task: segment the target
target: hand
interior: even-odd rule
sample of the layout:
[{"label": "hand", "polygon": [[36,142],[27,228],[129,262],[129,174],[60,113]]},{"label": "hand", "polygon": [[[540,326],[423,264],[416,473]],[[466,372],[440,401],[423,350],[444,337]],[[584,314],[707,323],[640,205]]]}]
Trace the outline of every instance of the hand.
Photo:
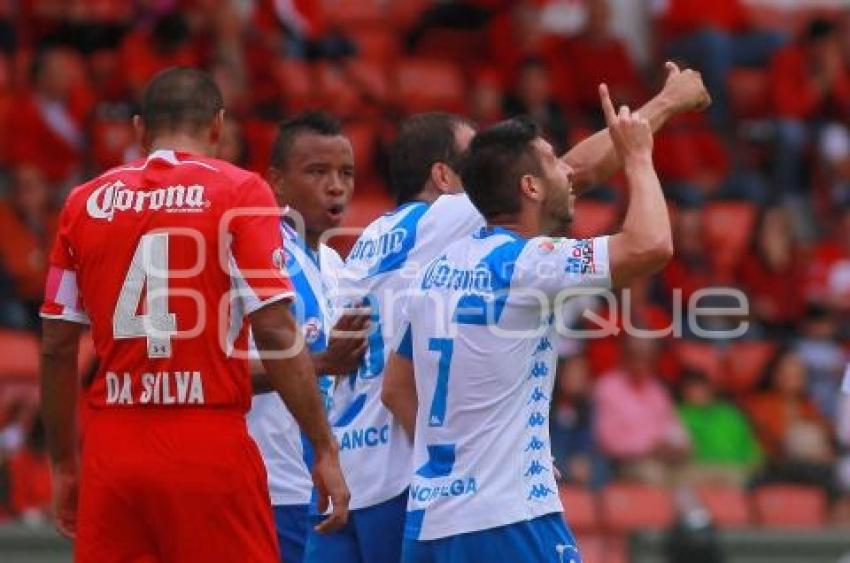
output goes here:
[{"label": "hand", "polygon": [[322,373],[334,375],[340,375],[349,373],[357,368],[367,348],[367,341],[366,336],[370,327],[370,310],[362,309],[347,309],[343,314],[331,331],[327,347],[322,356]]},{"label": "hand", "polygon": [[618,154],[624,162],[636,158],[646,158],[651,159],[653,140],[650,124],[636,112],[632,113],[626,105],[621,106],[619,114],[615,113],[606,84],[601,84],[599,90],[602,107],[609,133]]},{"label": "hand", "polygon": [[675,63],[669,61],[664,64],[668,74],[660,95],[666,99],[676,113],[682,113],[690,111],[701,111],[707,108],[711,102],[711,98],[704,84],[700,73],[691,69],[680,70]]},{"label": "hand", "polygon": [[54,467],[51,469],[53,486],[52,512],[57,530],[66,538],[74,539],[76,532],[76,519],[79,483],[79,476],[77,471]]},{"label": "hand", "polygon": [[330,505],[332,509],[332,513],[314,528],[318,533],[329,533],[340,529],[347,523],[348,517],[350,494],[342,474],[336,449],[323,454],[317,453],[312,472],[313,480],[318,496],[318,509],[323,515]]}]

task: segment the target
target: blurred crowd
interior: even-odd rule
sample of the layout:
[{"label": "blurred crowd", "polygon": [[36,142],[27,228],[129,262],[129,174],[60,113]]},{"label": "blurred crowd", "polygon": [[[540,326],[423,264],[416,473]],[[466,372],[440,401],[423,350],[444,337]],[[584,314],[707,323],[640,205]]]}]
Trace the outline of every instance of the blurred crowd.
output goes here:
[{"label": "blurred crowd", "polygon": [[[564,341],[552,416],[554,458],[567,480],[596,488],[618,477],[665,486],[714,482],[746,486],[787,480],[821,487],[832,501],[850,493],[850,398],[838,392],[850,355],[850,13],[833,7],[773,9],[740,0],[655,0],[639,11],[644,33],[639,64],[634,39],[617,34],[627,2],[599,0],[0,0],[0,325],[7,330],[38,332],[37,308],[42,296],[48,252],[63,199],[74,184],[141,154],[130,123],[142,87],[158,70],[178,64],[209,68],[224,92],[229,119],[221,157],[262,173],[278,120],[301,110],[320,106],[341,116],[356,151],[358,224],[363,224],[392,204],[386,181],[386,151],[400,117],[414,112],[439,109],[465,113],[482,126],[519,113],[534,117],[561,151],[602,126],[596,85],[606,81],[616,102],[638,107],[659,87],[667,58],[701,71],[715,101],[709,113],[677,117],[656,136],[655,162],[671,207],[677,256],[661,275],[629,288],[628,313],[636,327],[658,330],[670,325],[680,302],[687,311],[706,287],[730,287],[745,292],[750,308],[713,319],[721,327],[749,323],[742,337],[708,340],[686,327],[679,338],[652,340],[624,336]],[[33,519],[49,499],[42,431],[31,404],[7,401],[0,416],[0,511]],[[579,206],[577,226],[586,235],[615,228],[627,194],[622,178],[616,178]],[[714,296],[701,305],[730,308],[726,299]],[[597,316],[612,319],[615,312],[590,302]]]}]

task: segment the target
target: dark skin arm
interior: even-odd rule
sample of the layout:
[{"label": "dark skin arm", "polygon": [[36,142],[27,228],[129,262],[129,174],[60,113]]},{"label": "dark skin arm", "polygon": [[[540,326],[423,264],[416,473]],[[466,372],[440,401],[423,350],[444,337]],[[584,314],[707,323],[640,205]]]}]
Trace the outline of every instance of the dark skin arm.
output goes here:
[{"label": "dark skin arm", "polygon": [[392,353],[387,364],[382,387],[381,400],[403,427],[408,437],[412,442],[414,435],[416,418],[418,406],[418,398],[415,383],[413,364],[410,360],[396,353]]},{"label": "dark skin arm", "polygon": [[82,329],[81,324],[60,320],[44,319],[41,349],[41,391],[42,415],[46,432],[48,452],[54,486],[52,507],[57,528],[65,536],[71,538],[75,537],[76,512],[78,489],[79,465],[77,446],[77,410],[79,387],[77,368],[79,340]]},{"label": "dark skin arm", "polygon": [[[332,330],[326,350],[320,353],[312,354],[311,357],[317,378],[326,375],[343,375],[356,370],[367,348],[366,336],[370,326],[369,310],[343,314]],[[266,376],[261,362],[252,360],[251,364],[252,380],[252,388],[254,394],[268,393],[274,391]]]},{"label": "dark skin arm", "polygon": [[266,305],[249,316],[255,342],[270,384],[279,395],[313,446],[315,454],[313,470],[313,480],[318,492],[320,512],[325,512],[332,503],[332,513],[315,529],[322,533],[335,531],[347,523],[350,494],[339,467],[338,446],[328,424],[315,380],[315,370],[295,320],[290,312],[288,303],[278,302]]}]

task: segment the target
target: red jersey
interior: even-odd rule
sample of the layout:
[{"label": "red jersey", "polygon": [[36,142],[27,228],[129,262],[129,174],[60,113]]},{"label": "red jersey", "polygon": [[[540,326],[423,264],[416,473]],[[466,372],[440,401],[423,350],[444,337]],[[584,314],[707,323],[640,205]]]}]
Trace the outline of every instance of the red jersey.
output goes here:
[{"label": "red jersey", "polygon": [[278,207],[268,185],[258,176],[220,160],[160,149],[143,159],[112,170],[72,191],[65,205],[51,257],[42,317],[89,323],[101,367],[88,392],[88,404],[94,408],[154,406],[185,407],[208,406],[247,410],[252,396],[245,351],[247,332],[243,317],[270,302],[292,297],[292,286],[284,271]]}]

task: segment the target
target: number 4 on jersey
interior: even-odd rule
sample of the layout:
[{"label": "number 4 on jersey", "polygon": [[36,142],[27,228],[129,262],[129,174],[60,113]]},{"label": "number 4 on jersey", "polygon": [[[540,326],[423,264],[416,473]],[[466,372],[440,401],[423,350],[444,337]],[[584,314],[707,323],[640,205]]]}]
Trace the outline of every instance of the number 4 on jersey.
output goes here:
[{"label": "number 4 on jersey", "polygon": [[[115,339],[122,339],[146,337],[148,358],[170,358],[172,353],[171,337],[177,330],[175,314],[168,312],[168,243],[169,237],[167,233],[155,233],[142,236],[134,254],[120,293],[113,316],[113,331]],[[145,292],[144,313],[138,314],[143,288]]]}]

